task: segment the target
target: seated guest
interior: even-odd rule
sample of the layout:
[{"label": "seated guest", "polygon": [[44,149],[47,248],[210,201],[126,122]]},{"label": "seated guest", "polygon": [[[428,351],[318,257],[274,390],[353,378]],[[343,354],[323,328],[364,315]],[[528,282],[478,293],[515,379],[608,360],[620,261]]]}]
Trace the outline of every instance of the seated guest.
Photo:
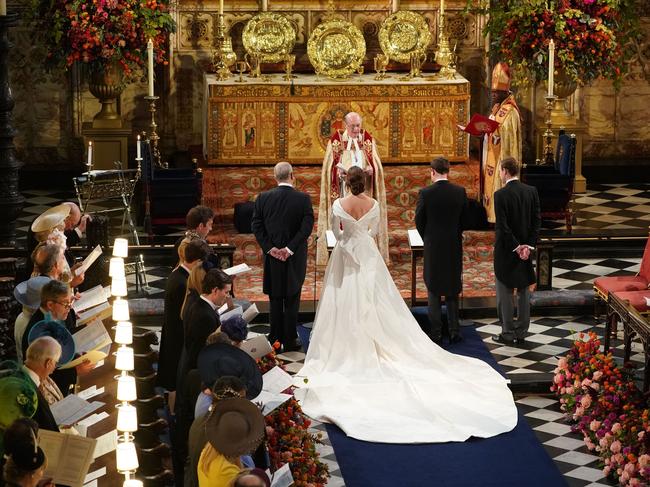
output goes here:
[{"label": "seated guest", "polygon": [[239,348],[230,344],[222,343],[214,343],[205,347],[201,352],[198,359],[198,368],[204,389],[196,401],[195,410],[195,418],[205,413],[212,401],[212,395],[208,385],[213,384],[222,377],[227,376],[237,377],[244,384],[247,398],[252,400],[260,394],[263,384],[262,374],[255,360],[250,355]]},{"label": "seated guest", "polygon": [[14,289],[14,296],[18,302],[22,305],[22,311],[16,319],[14,326],[14,336],[18,362],[22,363],[24,358],[22,352],[22,340],[24,332],[34,312],[39,309],[41,301],[41,291],[43,286],[48,283],[51,279],[45,276],[35,276],[17,285]]},{"label": "seated guest", "polygon": [[[207,438],[205,432],[205,426],[208,416],[207,408],[202,414],[196,415],[195,419],[190,427],[188,441],[188,456],[186,460],[184,483],[184,487],[194,487],[198,486],[197,468],[200,455],[207,442]],[[209,407],[211,410],[213,404],[222,399],[236,397],[245,397],[246,391],[245,387],[241,380],[236,377],[230,376],[225,376],[218,379],[213,385],[212,389],[208,389],[210,397]]]},{"label": "seated guest", "polygon": [[233,482],[233,487],[271,487],[271,482],[264,470],[257,468],[252,469],[243,469]]},{"label": "seated guest", "polygon": [[[22,365],[12,361],[5,361],[0,364],[0,405],[0,432],[6,431],[12,423],[18,419],[23,418],[31,418],[36,412],[38,405],[38,401],[36,388],[33,382],[24,369]],[[0,440],[0,460],[3,454],[2,443]]]},{"label": "seated guest", "polygon": [[164,319],[162,329],[157,375],[156,383],[169,391],[168,400],[170,412],[174,412],[174,399],[176,387],[176,379],[178,360],[182,352],[184,340],[183,323],[181,317],[181,308],[184,300],[189,274],[195,266],[200,265],[209,251],[209,246],[201,240],[194,240],[186,245],[184,254],[185,258],[177,268],[172,271],[166,283],[164,307]]},{"label": "seated guest", "polygon": [[215,404],[206,421],[205,430],[208,442],[202,451],[198,463],[197,472],[199,487],[229,487],[243,468],[239,456],[253,452],[264,438],[265,428],[264,417],[256,405],[243,398],[227,398],[219,401]]},{"label": "seated guest", "polygon": [[24,366],[25,371],[37,389],[38,406],[34,415],[33,419],[38,423],[40,428],[53,431],[59,431],[58,427],[49,407],[50,401],[57,397],[64,397],[61,392],[50,376],[55,369],[61,357],[62,351],[61,345],[52,337],[45,336],[37,339],[32,342],[27,350]]},{"label": "seated guest", "polygon": [[74,275],[74,271],[81,263],[72,266],[72,271],[69,267],[65,257],[65,247],[58,243],[52,242],[44,242],[39,244],[32,253],[31,258],[34,266],[32,276],[40,275],[49,277],[56,280],[65,281],[66,277],[70,278],[67,283],[73,288],[79,285],[84,279],[83,273],[78,276]]},{"label": "seated guest", "polygon": [[3,469],[3,478],[7,487],[55,487],[51,479],[42,479],[47,466],[47,461],[43,450],[39,447],[37,442],[38,426],[18,420],[4,434],[5,446],[5,454],[6,462]]},{"label": "seated guest", "polygon": [[64,234],[66,237],[66,243],[68,247],[79,245],[86,230],[87,223],[93,219],[89,214],[82,215],[79,206],[73,202],[65,202],[62,204],[70,207],[70,212],[64,221]]},{"label": "seated guest", "polygon": [[222,322],[221,331],[227,335],[235,346],[239,347],[246,338],[248,334],[248,324],[241,315],[239,316],[235,316]]}]

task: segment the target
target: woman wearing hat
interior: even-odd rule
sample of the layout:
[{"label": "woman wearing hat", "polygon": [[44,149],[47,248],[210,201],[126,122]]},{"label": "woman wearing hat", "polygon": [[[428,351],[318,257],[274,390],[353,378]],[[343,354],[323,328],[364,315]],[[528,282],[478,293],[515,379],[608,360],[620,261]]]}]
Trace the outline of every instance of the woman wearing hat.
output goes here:
[{"label": "woman wearing hat", "polygon": [[46,276],[36,276],[20,283],[14,289],[14,295],[16,299],[22,306],[22,311],[16,319],[14,326],[14,335],[18,362],[22,362],[23,358],[22,347],[18,345],[21,344],[24,332],[32,316],[38,309],[41,303],[41,291],[44,285],[48,283],[51,279]]},{"label": "woman wearing hat", "polygon": [[208,442],[201,454],[197,471],[199,487],[229,487],[231,483],[239,474],[242,468],[239,456],[248,454],[255,450],[264,437],[265,427],[264,417],[256,405],[243,398],[227,398],[216,403],[205,425],[205,429]]},{"label": "woman wearing hat", "polygon": [[42,479],[47,466],[47,460],[43,451],[37,444],[38,425],[32,421],[15,421],[4,434],[6,463],[3,468],[3,477],[6,487],[55,487],[51,479]]}]

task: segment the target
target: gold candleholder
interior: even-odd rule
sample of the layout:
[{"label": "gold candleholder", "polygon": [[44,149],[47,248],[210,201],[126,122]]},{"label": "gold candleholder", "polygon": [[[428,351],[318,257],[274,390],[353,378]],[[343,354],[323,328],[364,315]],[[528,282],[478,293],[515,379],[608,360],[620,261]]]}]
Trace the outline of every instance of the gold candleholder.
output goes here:
[{"label": "gold candleholder", "polygon": [[247,81],[243,79],[243,74],[246,70],[248,66],[246,62],[244,61],[236,61],[235,65],[237,71],[239,75],[239,78],[234,81],[237,82],[242,83]]},{"label": "gold candleholder", "polygon": [[422,73],[421,74],[421,69],[426,60],[427,55],[426,52],[412,52],[410,55],[410,68],[409,77],[411,78],[420,77]]},{"label": "gold candleholder", "polygon": [[252,54],[246,53],[244,59],[247,65],[249,72],[249,78],[260,78],[261,76],[260,60],[258,54]]},{"label": "gold candleholder", "polygon": [[556,98],[555,96],[547,96],[545,98],[546,102],[545,104],[546,118],[545,122],[546,128],[544,135],[545,144],[544,149],[544,156],[543,165],[554,165],[555,162],[552,145],[553,132],[552,127],[552,113]]},{"label": "gold candleholder", "polygon": [[442,67],[436,77],[440,79],[454,79],[456,72],[454,65],[454,53],[450,48],[449,41],[445,32],[445,22],[444,15],[439,15],[439,22],[438,45],[435,54],[435,62]]},{"label": "gold candleholder", "polygon": [[213,67],[216,74],[217,80],[222,81],[229,79],[232,74],[229,67],[236,61],[236,54],[233,52],[231,39],[226,37],[224,17],[224,14],[219,14],[219,18],[216,38],[215,41],[215,48],[216,48],[213,59]]},{"label": "gold candleholder", "polygon": [[157,133],[156,114],[156,101],[160,98],[157,96],[146,96],[144,97],[149,103],[149,112],[151,113],[150,130],[149,134],[143,134],[150,140],[153,161],[156,167],[165,168],[166,164],[162,162],[159,147],[159,142],[160,138]]}]

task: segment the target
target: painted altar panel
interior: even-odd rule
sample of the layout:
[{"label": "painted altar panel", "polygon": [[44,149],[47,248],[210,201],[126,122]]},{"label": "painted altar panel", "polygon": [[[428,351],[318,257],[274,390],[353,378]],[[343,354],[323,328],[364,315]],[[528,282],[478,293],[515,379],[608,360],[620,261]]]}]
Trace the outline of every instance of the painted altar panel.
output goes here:
[{"label": "painted altar panel", "polygon": [[468,157],[468,135],[457,129],[456,125],[466,123],[469,113],[470,92],[468,81],[459,76],[453,80],[416,79],[404,82],[392,80],[376,81],[372,75],[363,75],[347,81],[320,80],[312,75],[300,75],[292,82],[283,81],[280,76],[270,81],[248,80],[245,84],[234,81],[217,81],[213,76],[205,75],[204,150],[208,164],[270,164],[283,160],[300,164],[321,164],[328,139],[333,132],[344,128],[344,115],[352,110],[360,113],[363,118],[363,127],[375,136],[382,162],[429,162],[433,156],[442,154],[454,161],[465,161]]}]

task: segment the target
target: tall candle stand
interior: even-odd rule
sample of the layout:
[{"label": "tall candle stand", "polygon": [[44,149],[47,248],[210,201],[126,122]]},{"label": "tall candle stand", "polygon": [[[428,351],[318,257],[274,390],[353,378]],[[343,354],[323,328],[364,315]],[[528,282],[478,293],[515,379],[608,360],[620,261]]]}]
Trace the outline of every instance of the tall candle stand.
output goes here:
[{"label": "tall candle stand", "polygon": [[552,127],[552,118],[551,116],[555,102],[557,97],[552,95],[544,97],[546,101],[545,105],[546,117],[545,121],[546,129],[544,133],[544,140],[545,140],[543,165],[554,165],[554,157],[552,145],[553,132]]},{"label": "tall candle stand", "polygon": [[223,81],[229,79],[232,75],[227,63],[227,53],[225,52],[226,44],[225,24],[223,12],[219,16],[218,26],[216,38],[216,51],[213,60],[213,66],[216,73],[216,76],[219,81]]},{"label": "tall candle stand", "polygon": [[444,13],[439,16],[439,22],[438,45],[435,54],[435,62],[441,66],[441,68],[436,77],[442,79],[454,79],[455,77],[456,71],[454,67],[454,52],[451,50],[449,41],[445,32],[445,22]]},{"label": "tall candle stand", "polygon": [[161,160],[161,156],[159,146],[160,137],[157,133],[156,114],[156,101],[160,98],[157,96],[146,96],[145,98],[149,103],[149,112],[151,113],[150,132],[146,135],[150,141],[153,163],[158,167],[165,167]]},{"label": "tall candle stand", "polygon": [[12,113],[14,106],[14,101],[10,84],[8,57],[12,47],[8,34],[9,27],[16,25],[20,17],[18,13],[10,13],[0,17],[0,188],[0,211],[4,217],[0,221],[0,245],[13,247],[15,243],[16,231],[16,220],[20,213],[24,203],[24,199],[19,190],[19,171],[23,163],[16,158],[13,140],[16,132],[12,123]]}]

